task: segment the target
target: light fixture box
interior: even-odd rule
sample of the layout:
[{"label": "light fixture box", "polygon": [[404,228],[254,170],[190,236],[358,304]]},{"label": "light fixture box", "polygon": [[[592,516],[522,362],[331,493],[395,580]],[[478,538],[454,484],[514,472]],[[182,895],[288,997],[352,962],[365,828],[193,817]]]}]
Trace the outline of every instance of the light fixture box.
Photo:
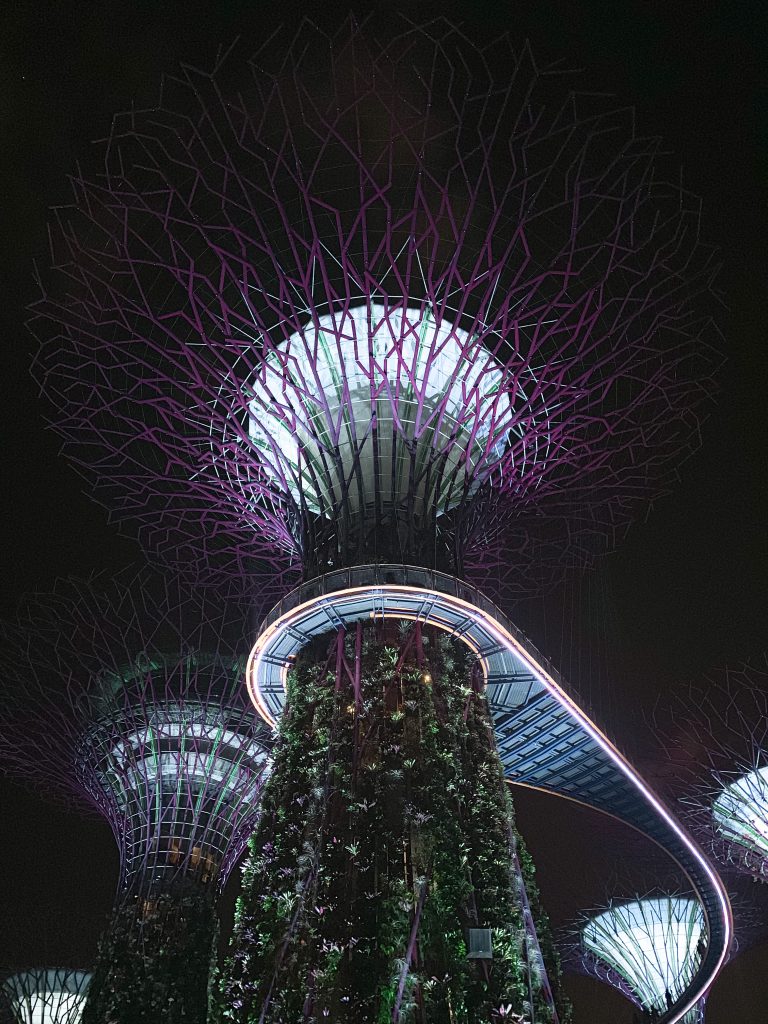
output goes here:
[{"label": "light fixture box", "polygon": [[468,959],[487,960],[493,959],[491,928],[468,928]]}]

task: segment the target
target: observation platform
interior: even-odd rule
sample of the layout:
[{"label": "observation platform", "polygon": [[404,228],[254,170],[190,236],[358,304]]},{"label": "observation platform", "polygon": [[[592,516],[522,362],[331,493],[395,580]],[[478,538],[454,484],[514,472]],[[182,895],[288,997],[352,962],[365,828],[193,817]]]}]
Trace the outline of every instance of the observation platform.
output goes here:
[{"label": "observation platform", "polygon": [[466,644],[478,658],[483,671],[500,755],[508,781],[532,786],[574,800],[619,819],[649,837],[680,865],[700,899],[706,921],[707,949],[693,979],[679,1000],[659,1020],[659,1024],[678,1023],[704,995],[727,959],[733,923],[725,887],[707,860],[669,811],[618,750],[571,697],[557,672],[491,601],[472,586],[446,574],[417,567],[377,564],[336,571],[307,582],[287,595],[268,615],[247,663],[246,676],[251,699],[265,720],[274,727],[283,710],[286,676],[294,657],[313,637],[362,622],[385,618],[410,619],[437,627]]}]

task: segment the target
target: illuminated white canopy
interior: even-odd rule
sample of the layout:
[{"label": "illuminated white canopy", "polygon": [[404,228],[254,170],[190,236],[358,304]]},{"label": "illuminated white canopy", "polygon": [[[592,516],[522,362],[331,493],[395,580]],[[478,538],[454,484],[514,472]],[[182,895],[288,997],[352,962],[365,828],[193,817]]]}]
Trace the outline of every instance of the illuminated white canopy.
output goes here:
[{"label": "illuminated white canopy", "polygon": [[263,745],[240,733],[227,729],[219,723],[207,725],[166,721],[145,728],[128,736],[116,744],[102,770],[113,778],[119,772],[124,783],[133,788],[145,791],[169,782],[175,786],[181,778],[184,784],[208,788],[217,783],[223,788],[241,788],[243,801],[252,802],[257,799],[261,783],[253,780],[261,769],[267,770],[268,753]]},{"label": "illuminated white canopy", "polygon": [[[678,896],[651,898],[615,905],[589,919],[582,929],[582,939],[585,949],[610,966],[626,981],[645,1009],[662,1012],[668,1008],[668,995],[674,1001],[683,993],[693,977],[701,959],[702,942],[705,938],[703,910],[697,900]],[[695,1020],[697,1016],[693,1013],[684,1019]]]},{"label": "illuminated white canopy", "polygon": [[415,500],[415,515],[434,503],[438,515],[457,505],[464,494],[477,488],[494,466],[513,427],[512,409],[501,366],[482,343],[443,318],[438,322],[429,309],[395,307],[374,304],[326,314],[269,351],[252,386],[254,395],[249,405],[249,436],[268,472],[311,512],[328,515],[342,503],[353,513],[379,500],[384,506],[395,506],[411,494]]},{"label": "illuminated white canopy", "polygon": [[84,737],[77,752],[79,776],[93,801],[107,817],[115,832],[121,853],[121,872],[124,886],[160,884],[165,876],[203,866],[206,882],[214,877],[224,880],[236,854],[243,846],[255,823],[261,792],[270,770],[270,744],[251,712],[244,707],[197,703],[191,699],[185,706],[171,701],[124,708],[98,721]]},{"label": "illuminated white canopy", "polygon": [[3,983],[3,989],[20,1024],[78,1024],[82,1016],[91,975],[85,972],[65,969],[43,969],[20,973],[6,979]]},{"label": "illuminated white canopy", "polygon": [[127,812],[161,797],[163,791],[171,793],[180,789],[185,796],[182,802],[202,807],[213,801],[217,806],[232,800],[242,806],[256,805],[262,786],[269,773],[269,750],[249,729],[231,728],[227,713],[213,708],[184,708],[168,705],[147,708],[145,723],[132,722],[140,728],[120,734],[100,725],[86,738],[81,757],[96,768],[91,784],[98,797],[102,789],[110,793],[116,806]]},{"label": "illuminated white canopy", "polygon": [[763,856],[768,858],[768,766],[750,772],[724,787],[721,793],[714,802],[712,811],[719,832],[727,839],[737,843]]}]

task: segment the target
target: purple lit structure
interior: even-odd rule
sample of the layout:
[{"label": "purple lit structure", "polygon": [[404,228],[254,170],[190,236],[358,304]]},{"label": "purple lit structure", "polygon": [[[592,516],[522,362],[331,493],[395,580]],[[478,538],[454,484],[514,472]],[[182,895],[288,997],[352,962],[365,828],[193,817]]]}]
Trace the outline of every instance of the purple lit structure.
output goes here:
[{"label": "purple lit structure", "polygon": [[671,768],[670,779],[691,829],[722,863],[761,881],[768,881],[768,670],[764,659],[762,665],[748,664],[736,669],[728,669],[702,686],[692,687],[658,716],[657,730],[665,747]]},{"label": "purple lit structure", "polygon": [[245,845],[257,819],[259,794],[267,773],[270,736],[242,694],[242,659],[236,654],[244,610],[220,598],[217,606],[187,596],[144,572],[134,579],[122,579],[105,592],[88,584],[68,583],[49,598],[29,603],[19,624],[3,628],[9,658],[3,664],[0,761],[11,773],[80,808],[103,816],[112,828],[120,853],[120,877],[113,919],[103,939],[82,1021],[127,1020],[163,1019],[204,1021],[215,927],[215,897]]},{"label": "purple lit structure", "polygon": [[253,572],[278,595],[288,583],[341,566],[387,561],[454,571],[503,596],[522,592],[554,561],[582,562],[636,510],[638,500],[665,483],[697,436],[692,409],[707,391],[712,359],[700,336],[710,325],[692,300],[709,287],[714,266],[698,242],[698,205],[679,189],[655,180],[658,141],[635,136],[631,111],[560,93],[525,50],[515,54],[505,42],[479,52],[447,24],[408,30],[381,46],[353,26],[329,41],[308,25],[286,49],[273,42],[252,60],[252,73],[236,95],[224,91],[228,67],[166,79],[158,108],[116,117],[99,174],[74,176],[74,205],[58,210],[53,251],[56,269],[32,323],[43,344],[37,367],[67,451],[117,518],[137,522],[148,547],[182,566]]},{"label": "purple lit structure", "polygon": [[[722,964],[731,928],[727,897],[710,866],[635,771],[577,705],[556,673],[486,595],[508,600],[596,553],[670,477],[696,439],[695,404],[705,395],[712,360],[704,339],[709,323],[694,301],[709,288],[714,267],[698,240],[698,204],[656,178],[657,142],[635,136],[631,114],[593,99],[553,99],[557,81],[504,42],[481,52],[439,20],[428,31],[410,26],[381,45],[354,24],[329,40],[307,25],[287,48],[272,42],[252,61],[247,82],[228,88],[229,67],[167,79],[158,108],[116,118],[98,175],[75,177],[73,206],[59,211],[53,242],[55,271],[33,321],[42,343],[37,369],[68,452],[118,519],[137,524],[146,547],[201,580],[233,575],[280,599],[255,641],[246,673],[251,696],[266,722],[276,725],[291,692],[261,826],[252,845],[222,1014],[243,1024],[330,1013],[334,1020],[407,1019],[408,1006],[435,999],[437,1019],[461,1004],[472,1021],[503,1011],[556,1022],[559,1010],[527,915],[503,775],[584,800],[642,828],[682,864],[701,895],[710,941],[698,969],[664,1020],[680,1021]],[[483,848],[466,774],[471,753],[497,826],[492,855]],[[454,861],[435,867],[431,854],[457,821]],[[503,866],[503,883],[462,860],[461,849],[476,848],[478,860]],[[402,794],[411,787],[432,787],[419,814]],[[481,931],[484,945],[470,971],[463,961]],[[509,922],[534,953],[522,964]],[[482,967],[493,928],[498,964]],[[429,804],[455,791],[456,806]]]}]

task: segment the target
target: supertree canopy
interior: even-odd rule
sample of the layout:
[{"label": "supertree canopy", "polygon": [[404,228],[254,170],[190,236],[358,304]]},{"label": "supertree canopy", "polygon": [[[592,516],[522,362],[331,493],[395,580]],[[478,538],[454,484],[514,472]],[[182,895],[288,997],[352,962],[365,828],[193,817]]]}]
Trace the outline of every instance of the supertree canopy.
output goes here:
[{"label": "supertree canopy", "polygon": [[712,361],[700,337],[709,323],[693,303],[713,276],[708,254],[697,245],[698,205],[654,175],[658,141],[635,136],[631,114],[557,92],[554,76],[540,73],[527,50],[515,54],[505,41],[481,52],[439,21],[427,30],[409,28],[382,45],[353,25],[330,41],[308,25],[293,42],[257,53],[238,92],[227,88],[231,68],[166,80],[159,108],[116,118],[99,175],[74,178],[75,205],[61,210],[53,241],[56,272],[32,322],[43,343],[37,367],[69,452],[119,518],[138,520],[148,545],[185,566],[271,568],[270,586],[342,565],[386,561],[443,567],[516,594],[541,575],[554,551],[576,560],[588,557],[599,535],[623,522],[648,490],[663,483],[695,438],[694,407]]},{"label": "supertree canopy", "polygon": [[86,972],[65,968],[28,970],[8,977],[2,982],[2,990],[9,1002],[16,1021],[20,1024],[80,1024],[91,975]]},{"label": "supertree canopy", "polygon": [[[253,838],[219,1012],[226,1021],[483,1021],[515,1014],[538,1024],[558,1020],[558,968],[506,791],[503,774],[588,801],[644,829],[684,864],[706,907],[709,943],[692,988],[699,992],[722,964],[730,927],[727,899],[710,867],[636,773],[566,693],[555,673],[476,586],[506,598],[538,587],[562,565],[586,560],[665,481],[696,438],[695,408],[712,363],[695,297],[709,288],[713,267],[697,240],[697,205],[655,176],[658,142],[636,137],[630,112],[556,93],[556,81],[505,42],[481,51],[439,20],[428,28],[387,29],[383,45],[353,23],[331,40],[306,25],[286,47],[271,41],[234,85],[231,65],[167,80],[158,108],[118,118],[103,149],[103,170],[74,180],[75,199],[54,230],[55,273],[33,321],[42,342],[37,368],[68,451],[119,519],[137,521],[146,545],[208,581],[222,572],[259,580],[260,593],[282,597],[263,625],[247,664],[248,688],[264,720],[281,728],[261,821]],[[667,1017],[679,1021],[692,997],[688,991]]]},{"label": "supertree canopy", "polygon": [[725,783],[722,791],[715,800],[712,807],[712,813],[716,829],[727,840],[741,845],[764,860],[768,855],[768,766],[745,773],[733,781]]},{"label": "supertree canopy", "polygon": [[[581,933],[586,965],[592,962],[594,974],[630,996],[643,1011],[643,1020],[659,1021],[685,989],[693,976],[704,953],[705,920],[701,905],[696,899],[682,896],[654,896],[627,902],[616,902],[590,916],[583,925]],[[682,1018],[685,1024],[696,1024],[703,1019],[703,999]]]},{"label": "supertree canopy", "polygon": [[112,828],[120,852],[120,877],[113,919],[103,938],[82,1021],[205,1021],[212,950],[216,932],[215,897],[254,828],[272,740],[242,694],[242,661],[235,652],[244,614],[241,606],[199,601],[143,572],[136,578],[120,580],[102,593],[98,587],[72,582],[47,599],[27,603],[20,622],[3,630],[9,654],[3,665],[0,760],[11,772],[72,803],[103,816]]},{"label": "supertree canopy", "polygon": [[764,662],[760,666],[753,664],[727,670],[707,681],[706,685],[692,687],[670,705],[659,709],[657,716],[657,729],[672,765],[675,788],[691,828],[723,863],[762,881],[768,880],[768,673]]}]

